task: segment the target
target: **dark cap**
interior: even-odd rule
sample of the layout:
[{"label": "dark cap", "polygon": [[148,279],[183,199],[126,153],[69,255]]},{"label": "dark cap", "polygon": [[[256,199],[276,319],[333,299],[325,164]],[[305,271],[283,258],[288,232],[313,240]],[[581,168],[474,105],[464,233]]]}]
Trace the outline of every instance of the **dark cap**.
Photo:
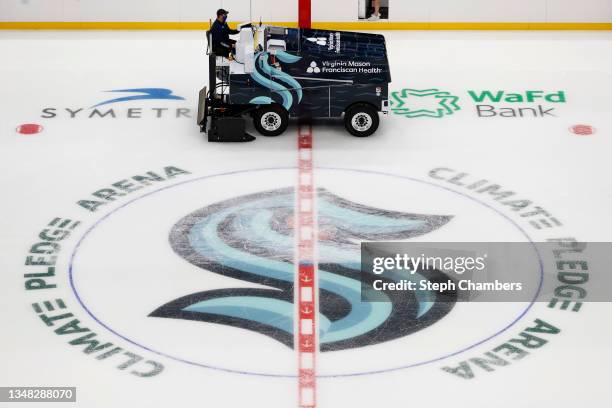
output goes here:
[{"label": "dark cap", "polygon": [[218,9],[217,12],[217,16],[225,15],[229,14],[229,12],[223,9]]}]

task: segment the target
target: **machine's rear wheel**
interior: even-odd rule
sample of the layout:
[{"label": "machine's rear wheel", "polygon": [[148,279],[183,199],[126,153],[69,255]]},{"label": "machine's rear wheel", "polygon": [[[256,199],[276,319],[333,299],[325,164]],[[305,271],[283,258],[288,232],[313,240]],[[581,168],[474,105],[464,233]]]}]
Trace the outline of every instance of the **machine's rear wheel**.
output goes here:
[{"label": "machine's rear wheel", "polygon": [[253,117],[255,127],[259,133],[265,136],[277,136],[283,133],[286,129],[288,125],[289,117],[287,110],[276,104],[272,104],[268,105],[263,105],[258,108]]},{"label": "machine's rear wheel", "polygon": [[359,137],[366,137],[372,135],[377,129],[379,125],[379,121],[378,112],[372,106],[364,104],[360,104],[352,107],[346,111],[344,120],[346,129],[353,135]]}]

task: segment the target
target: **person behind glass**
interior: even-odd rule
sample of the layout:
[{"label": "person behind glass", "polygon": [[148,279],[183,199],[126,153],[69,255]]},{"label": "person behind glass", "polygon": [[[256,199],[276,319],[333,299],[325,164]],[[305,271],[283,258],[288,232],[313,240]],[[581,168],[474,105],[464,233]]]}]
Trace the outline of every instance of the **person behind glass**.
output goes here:
[{"label": "person behind glass", "polygon": [[374,12],[368,20],[369,21],[377,21],[381,19],[380,8],[380,0],[372,0],[372,3],[374,8]]},{"label": "person behind glass", "polygon": [[233,59],[232,55],[235,48],[236,41],[229,38],[229,34],[238,34],[239,30],[232,30],[227,23],[227,17],[229,12],[223,9],[219,9],[217,12],[217,17],[211,27],[212,45],[213,51],[216,55]]}]

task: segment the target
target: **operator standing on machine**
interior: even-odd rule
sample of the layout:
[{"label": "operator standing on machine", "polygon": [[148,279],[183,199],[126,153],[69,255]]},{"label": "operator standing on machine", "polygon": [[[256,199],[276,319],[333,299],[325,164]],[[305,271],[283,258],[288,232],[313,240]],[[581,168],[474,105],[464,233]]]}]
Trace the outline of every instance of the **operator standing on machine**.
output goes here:
[{"label": "operator standing on machine", "polygon": [[232,30],[227,23],[227,17],[229,12],[223,9],[219,9],[217,12],[217,17],[210,30],[212,38],[213,47],[213,51],[216,55],[226,57],[232,59],[231,56],[235,48],[236,41],[229,38],[229,34],[238,34],[239,30]]}]

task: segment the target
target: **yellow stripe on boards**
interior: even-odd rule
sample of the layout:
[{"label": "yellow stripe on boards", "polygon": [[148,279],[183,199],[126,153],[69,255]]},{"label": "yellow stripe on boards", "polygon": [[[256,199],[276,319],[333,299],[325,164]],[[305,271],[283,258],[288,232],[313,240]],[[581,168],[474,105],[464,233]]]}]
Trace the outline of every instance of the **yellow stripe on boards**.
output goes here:
[{"label": "yellow stripe on boards", "polygon": [[[568,22],[431,22],[376,22],[364,21],[362,22],[313,22],[311,27],[319,29],[340,30],[476,30],[612,30],[612,23]],[[11,30],[206,30],[210,27],[208,22],[7,22],[0,22],[0,29]],[[289,27],[297,27],[297,22],[266,22],[262,24]],[[235,23],[230,25],[235,27]]]}]

